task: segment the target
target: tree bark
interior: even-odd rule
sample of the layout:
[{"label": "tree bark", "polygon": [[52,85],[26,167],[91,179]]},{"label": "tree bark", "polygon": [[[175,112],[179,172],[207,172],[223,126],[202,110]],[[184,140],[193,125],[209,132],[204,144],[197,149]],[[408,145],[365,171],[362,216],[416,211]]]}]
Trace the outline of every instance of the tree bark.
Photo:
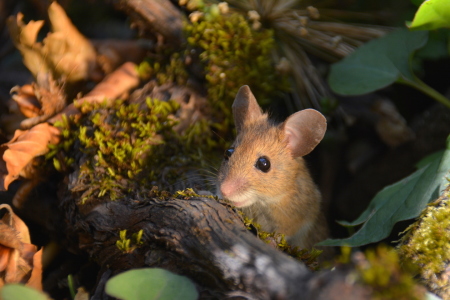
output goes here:
[{"label": "tree bark", "polygon": [[154,34],[158,34],[164,37],[166,43],[178,45],[183,41],[182,30],[182,16],[180,11],[168,0],[114,0],[113,2],[117,8],[125,11],[132,19],[134,26],[138,27],[141,31],[148,31],[150,28]]},{"label": "tree bark", "polygon": [[[62,207],[66,215],[69,237],[77,237],[74,246],[87,252],[101,267],[99,283],[92,299],[105,299],[104,284],[109,277],[127,269],[146,267],[160,267],[188,277],[196,283],[202,299],[369,299],[364,288],[349,283],[346,279],[346,271],[338,270],[334,272],[314,273],[310,272],[305,265],[264,243],[246,229],[239,216],[229,207],[214,199],[205,197],[160,199],[156,198],[126,199],[95,204],[76,205],[72,193],[66,190],[63,196]],[[130,253],[124,253],[117,248],[116,243],[119,238],[119,231],[125,229],[130,235],[143,229],[143,244]]]}]

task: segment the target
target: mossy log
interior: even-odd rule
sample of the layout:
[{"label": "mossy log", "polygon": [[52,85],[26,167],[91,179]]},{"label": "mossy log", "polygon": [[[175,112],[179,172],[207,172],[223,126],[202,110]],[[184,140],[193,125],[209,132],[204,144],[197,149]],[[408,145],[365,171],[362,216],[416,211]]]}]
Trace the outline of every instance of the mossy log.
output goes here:
[{"label": "mossy log", "polygon": [[[156,197],[136,197],[140,199],[125,199],[94,204],[75,205],[74,194],[66,190],[63,196],[62,206],[68,222],[67,231],[70,239],[75,242],[74,246],[87,252],[100,266],[99,282],[92,299],[104,299],[104,284],[108,278],[124,270],[143,267],[161,267],[190,278],[196,283],[202,299],[369,299],[365,289],[346,280],[347,271],[337,270],[332,272],[312,273],[306,266],[263,242],[257,238],[245,228],[239,216],[229,207],[212,198],[206,197],[166,198]],[[120,250],[116,245],[120,231],[125,229],[131,234],[143,229],[142,244],[129,253]]]}]

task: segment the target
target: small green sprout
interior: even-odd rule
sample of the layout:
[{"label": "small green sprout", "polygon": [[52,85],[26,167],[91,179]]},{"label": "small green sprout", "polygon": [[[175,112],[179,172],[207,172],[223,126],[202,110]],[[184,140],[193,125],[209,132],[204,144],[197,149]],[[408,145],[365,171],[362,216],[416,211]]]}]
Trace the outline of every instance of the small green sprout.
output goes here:
[{"label": "small green sprout", "polygon": [[127,238],[127,230],[123,230],[119,232],[119,239],[116,243],[117,248],[121,251],[125,253],[129,253],[133,252],[136,248],[143,244],[142,237],[143,233],[143,229],[142,228],[139,232],[135,233],[132,234],[130,239]]}]

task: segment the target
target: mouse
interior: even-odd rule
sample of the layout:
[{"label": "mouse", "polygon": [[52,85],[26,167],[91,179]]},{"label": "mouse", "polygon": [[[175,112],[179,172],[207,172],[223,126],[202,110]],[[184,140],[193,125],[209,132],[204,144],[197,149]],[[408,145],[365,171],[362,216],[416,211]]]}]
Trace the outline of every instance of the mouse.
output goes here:
[{"label": "mouse", "polygon": [[328,234],[326,219],[321,208],[321,195],[311,176],[303,157],[309,153],[317,146],[324,136],[327,126],[326,118],[318,111],[313,109],[306,109],[298,111],[290,116],[282,123],[278,124],[269,118],[268,114],[263,112],[256,99],[249,87],[245,85],[240,88],[232,105],[232,113],[236,129],[237,135],[230,148],[225,150],[223,160],[219,169],[217,181],[217,194],[240,210],[248,217],[258,223],[263,231],[282,233],[290,245],[302,248],[311,248],[317,243],[327,238]]}]

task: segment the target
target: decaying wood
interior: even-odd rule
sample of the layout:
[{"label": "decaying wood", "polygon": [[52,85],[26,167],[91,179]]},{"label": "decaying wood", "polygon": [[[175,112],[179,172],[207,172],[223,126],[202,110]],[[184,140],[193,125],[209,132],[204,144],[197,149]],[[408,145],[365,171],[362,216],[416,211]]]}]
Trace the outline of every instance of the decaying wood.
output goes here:
[{"label": "decaying wood", "polygon": [[166,43],[178,45],[182,40],[182,16],[180,11],[168,0],[116,0],[114,2],[115,6],[124,11],[131,17],[134,26],[138,27],[142,31],[152,30],[153,34],[158,34],[163,37]]},{"label": "decaying wood", "polygon": [[[189,199],[171,198],[164,200],[148,197],[140,199],[126,199],[95,204],[75,204],[76,195],[66,190],[63,196],[62,207],[69,222],[67,230],[70,240],[77,241],[71,246],[86,251],[101,267],[97,289],[94,294],[94,299],[102,299],[104,281],[111,276],[127,269],[143,267],[161,267],[189,277],[196,283],[202,299],[336,299],[344,294],[346,299],[366,299],[367,295],[362,287],[355,286],[346,279],[345,272],[339,271],[313,274],[301,263],[260,241],[247,230],[237,214],[215,199],[198,197]],[[144,229],[143,240],[144,244],[129,253],[120,252],[115,243],[119,238],[119,231],[124,229],[131,234]]]}]

